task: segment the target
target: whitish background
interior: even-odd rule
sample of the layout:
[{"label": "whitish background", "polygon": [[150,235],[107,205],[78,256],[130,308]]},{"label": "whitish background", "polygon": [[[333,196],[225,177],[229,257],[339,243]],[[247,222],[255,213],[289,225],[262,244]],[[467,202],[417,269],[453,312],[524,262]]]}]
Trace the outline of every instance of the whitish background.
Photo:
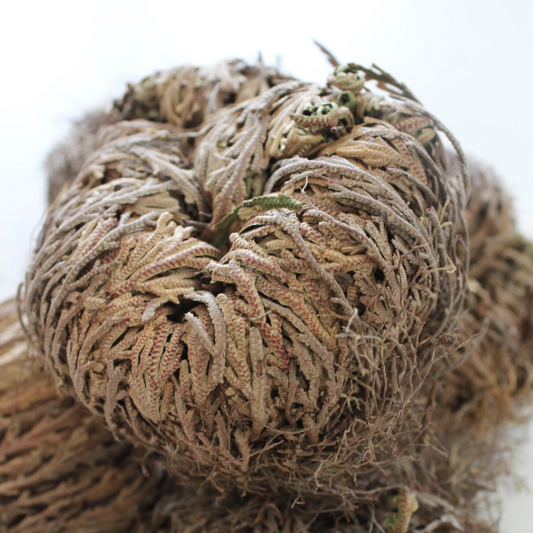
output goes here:
[{"label": "whitish background", "polygon": [[[312,42],[314,38],[325,44],[342,61],[353,61],[368,65],[374,62],[408,84],[422,102],[453,131],[467,151],[494,164],[514,196],[521,231],[533,238],[533,186],[531,160],[533,149],[533,64],[533,2],[485,0],[435,1],[426,0],[276,1],[114,1],[24,1],[3,3],[0,27],[0,299],[14,294],[31,251],[30,242],[45,205],[45,186],[42,165],[47,151],[66,133],[72,120],[88,109],[103,105],[120,95],[127,81],[138,79],[155,70],[186,63],[209,65],[223,58],[239,57],[253,62],[260,51],[267,63],[281,62],[283,70],[309,81],[324,82],[330,67]],[[502,533],[530,533],[533,492],[517,495],[502,487],[505,497]],[[533,443],[529,439],[516,458],[516,470],[533,484]],[[522,432],[533,437],[532,424]]]}]

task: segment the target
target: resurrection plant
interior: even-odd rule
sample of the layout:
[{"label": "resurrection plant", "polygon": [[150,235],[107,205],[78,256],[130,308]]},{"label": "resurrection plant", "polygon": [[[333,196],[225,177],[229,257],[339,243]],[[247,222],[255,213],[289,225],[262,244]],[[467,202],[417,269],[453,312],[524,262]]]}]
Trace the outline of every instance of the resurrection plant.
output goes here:
[{"label": "resurrection plant", "polygon": [[516,232],[510,200],[490,167],[471,160],[472,194],[466,213],[471,245],[471,257],[469,287],[465,308],[468,312],[462,321],[462,338],[466,340],[480,333],[480,346],[474,349],[460,350],[450,357],[450,364],[455,370],[444,377],[442,394],[438,401],[441,406],[456,413],[453,422],[456,426],[465,426],[485,432],[498,424],[520,416],[521,408],[530,399],[533,386],[533,246]]},{"label": "resurrection plant", "polygon": [[59,398],[53,381],[42,369],[42,362],[29,355],[27,343],[17,317],[15,304],[13,300],[0,305],[0,532],[19,533],[67,532],[100,533],[130,532],[139,521],[145,507],[152,503],[158,483],[156,474],[149,480],[142,473],[140,465],[132,459],[132,446],[127,443],[117,443],[109,432],[102,427],[100,419],[69,398]]},{"label": "resurrection plant", "polygon": [[[421,107],[409,90],[380,69],[337,64],[325,89],[297,82],[262,66],[233,61],[211,69],[182,68],[160,73],[131,87],[111,112],[89,115],[50,159],[51,201],[59,189],[75,180],[49,210],[23,294],[22,312],[34,348],[44,355],[60,386],[94,412],[58,396],[37,360],[29,356],[11,302],[0,309],[0,531],[76,531],[313,533],[318,532],[493,532],[493,527],[476,519],[484,493],[506,469],[507,460],[498,439],[498,426],[512,417],[531,389],[531,314],[533,263],[528,243],[516,236],[509,201],[487,168],[472,163],[473,193],[463,216],[469,186],[464,157],[452,136],[456,156],[445,153],[436,130],[447,130]],[[114,433],[164,457],[179,486],[158,468],[150,479],[144,479],[130,445],[116,443],[101,421]],[[464,218],[468,221],[473,265],[467,280],[468,248]]]},{"label": "resurrection plant", "polygon": [[[200,118],[178,120],[165,110],[162,98],[185,98],[154,89],[145,116],[168,124],[135,120],[110,126],[70,187],[48,212],[25,283],[22,307],[32,345],[43,355],[63,388],[104,419],[116,436],[128,438],[168,457],[170,470],[183,482],[202,477],[224,492],[236,487],[249,493],[287,492],[295,497],[331,494],[349,510],[369,496],[357,488],[357,477],[400,459],[406,448],[399,441],[415,441],[424,423],[424,400],[416,397],[435,360],[447,354],[463,303],[468,262],[468,246],[463,214],[469,184],[465,161],[459,146],[446,129],[414,99],[409,90],[382,71],[352,64],[336,67],[325,88],[293,81],[259,86],[255,96]],[[437,129],[449,136],[461,162],[459,173],[450,173]]]},{"label": "resurrection plant", "polygon": [[[292,508],[290,499],[253,496],[243,498],[234,490],[221,499],[210,489],[189,490],[178,486],[162,472],[154,471],[149,479],[144,476],[130,445],[116,443],[109,432],[100,425],[100,417],[92,415],[83,407],[58,396],[52,381],[42,370],[40,361],[29,355],[27,343],[17,317],[14,300],[0,305],[0,532],[33,533],[74,531],[88,533],[120,532],[145,533],[174,533],[188,531],[199,533],[227,532],[254,533],[366,533],[372,526],[385,528],[388,533],[405,533],[413,528],[449,533],[470,530],[490,533],[491,529],[473,519],[470,494],[477,491],[472,482],[482,472],[492,481],[493,471],[487,476],[487,457],[475,440],[476,454],[472,454],[461,439],[454,439],[453,464],[445,458],[444,448],[437,453],[427,446],[423,462],[390,470],[371,484],[373,495],[355,511],[331,510],[325,500],[315,497]],[[406,487],[403,480],[417,487],[416,493]],[[502,459],[493,453],[493,461]],[[465,454],[469,461],[460,458]]]}]

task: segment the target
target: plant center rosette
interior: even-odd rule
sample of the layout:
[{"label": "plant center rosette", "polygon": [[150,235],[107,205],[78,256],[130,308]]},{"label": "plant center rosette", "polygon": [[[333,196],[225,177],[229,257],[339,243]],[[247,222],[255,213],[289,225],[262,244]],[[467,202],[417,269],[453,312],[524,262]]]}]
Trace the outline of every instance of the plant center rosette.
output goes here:
[{"label": "plant center rosette", "polygon": [[[255,493],[327,494],[341,498],[347,509],[358,502],[357,477],[402,458],[408,434],[414,441],[424,423],[424,404],[417,395],[433,364],[446,351],[463,303],[469,254],[463,214],[469,179],[461,150],[447,130],[417,102],[407,88],[382,71],[352,64],[337,67],[324,88],[287,80],[252,98],[223,107],[195,128],[178,131],[170,125],[133,121],[111,126],[70,187],[48,212],[25,283],[23,307],[32,344],[44,355],[62,387],[103,418],[116,436],[125,437],[167,457],[170,470],[183,482],[203,477],[222,491],[234,488]],[[456,173],[448,170],[438,129],[450,138],[462,162]]]}]

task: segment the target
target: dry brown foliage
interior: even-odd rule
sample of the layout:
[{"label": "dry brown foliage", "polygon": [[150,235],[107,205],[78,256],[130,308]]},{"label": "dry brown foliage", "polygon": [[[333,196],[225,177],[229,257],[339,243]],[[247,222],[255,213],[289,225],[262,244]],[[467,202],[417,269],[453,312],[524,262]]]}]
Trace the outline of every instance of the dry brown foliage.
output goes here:
[{"label": "dry brown foliage", "polygon": [[519,418],[523,406],[529,404],[533,382],[533,246],[516,233],[510,200],[490,167],[472,161],[472,194],[466,214],[472,250],[471,257],[469,288],[465,305],[467,313],[462,321],[463,327],[462,338],[466,341],[478,333],[482,342],[477,349],[471,349],[477,341],[468,342],[465,348],[450,357],[450,365],[457,369],[445,377],[439,403],[454,412],[453,423],[457,426],[466,426],[479,431],[486,431],[501,423]]},{"label": "dry brown foliage", "polygon": [[131,459],[132,446],[127,443],[117,443],[109,432],[102,427],[100,419],[89,413],[86,408],[69,398],[59,398],[53,381],[43,370],[40,362],[28,354],[27,343],[17,317],[14,300],[0,305],[0,531],[12,533],[59,533],[64,532],[103,533],[129,532],[138,521],[144,506],[151,503],[157,482],[156,475],[149,480],[143,476],[139,464]]},{"label": "dry brown foliage", "polygon": [[[241,497],[235,490],[223,497],[206,488],[182,488],[155,470],[150,479],[144,476],[129,445],[115,443],[112,437],[86,409],[58,396],[51,380],[42,370],[39,361],[27,355],[27,344],[17,319],[14,301],[0,304],[0,531],[24,533],[75,531],[89,533],[119,532],[150,533],[213,533],[231,531],[242,533],[306,533],[325,532],[366,533],[373,528],[386,528],[392,533],[399,531],[453,532],[466,531],[488,532],[493,530],[470,518],[473,514],[472,498],[479,488],[473,481],[484,471],[484,481],[491,457],[481,453],[491,447],[480,447],[477,440],[475,456],[463,441],[455,441],[448,460],[443,453],[426,446],[423,463],[404,465],[373,476],[369,483],[373,493],[367,495],[369,502],[352,511],[330,509],[328,499],[314,498],[296,503],[290,498]],[[404,495],[406,502],[417,498],[419,507],[413,515],[406,506],[400,510],[394,500],[396,494]],[[416,488],[414,493],[406,488],[406,483]],[[465,452],[470,462],[463,461]]]},{"label": "dry brown foliage", "polygon": [[[11,305],[0,310],[0,481],[0,527],[7,523],[17,531],[45,531],[58,525],[79,531],[196,532],[234,531],[263,533],[403,531],[418,532],[493,531],[476,518],[480,496],[506,468],[505,455],[493,427],[518,416],[531,391],[532,265],[530,244],[516,235],[509,200],[488,168],[471,162],[473,188],[466,214],[472,257],[460,350],[452,350],[467,260],[460,209],[465,198],[460,166],[444,157],[435,131],[440,125],[414,102],[410,93],[381,71],[345,66],[337,68],[326,89],[296,82],[264,67],[228,62],[210,71],[188,67],[158,74],[133,85],[110,113],[90,114],[50,159],[50,178],[64,186],[83,170],[74,190],[52,208],[60,210],[59,245],[47,259],[39,312],[46,316],[49,304],[65,298],[60,324],[69,334],[56,340],[53,320],[47,322],[57,369],[67,375],[73,356],[74,382],[86,403],[103,412],[117,435],[130,431],[149,448],[169,453],[175,473],[207,478],[225,492],[222,497],[208,488],[181,489],[167,480],[155,506],[125,508],[123,481],[141,492],[142,475],[130,456],[130,446],[116,444],[82,408],[58,398],[35,360],[28,357]],[[68,433],[95,431],[86,447],[105,442],[99,465],[120,466],[126,476],[110,486],[119,504],[104,504],[95,496],[107,480],[104,467],[87,476],[88,449]],[[241,497],[231,486],[234,477],[248,489],[250,471],[260,475],[254,490],[263,491],[279,473],[271,468],[282,468],[275,495]],[[416,495],[419,509],[403,518],[392,497]],[[425,285],[419,281],[433,272],[432,263],[452,277],[455,266],[462,270],[453,281],[437,275]],[[393,98],[367,88],[365,75],[394,90]],[[127,225],[109,239],[102,221],[112,218]],[[74,461],[67,467],[50,444],[67,440],[60,452]],[[432,247],[422,258],[415,254],[420,236]],[[61,499],[67,486],[77,495],[72,509]],[[94,423],[73,428],[72,415]],[[445,356],[429,375],[419,370]],[[33,475],[37,456],[48,463]],[[286,472],[292,485],[287,493],[283,486]],[[93,257],[84,256],[108,239]],[[68,279],[70,293],[61,286],[63,275]],[[427,208],[437,213],[432,226]],[[446,359],[454,371],[441,370]]]},{"label": "dry brown foliage", "polygon": [[[366,499],[357,478],[399,460],[423,429],[428,403],[416,397],[435,360],[447,352],[464,298],[468,250],[463,214],[469,181],[461,152],[451,134],[388,74],[350,64],[336,69],[325,89],[294,81],[257,86],[258,96],[227,106],[198,124],[167,113],[147,117],[168,120],[170,125],[127,120],[107,129],[71,187],[49,210],[24,290],[24,311],[32,343],[45,357],[64,389],[102,416],[115,435],[127,437],[169,457],[169,467],[183,482],[200,477],[225,492],[236,486],[253,493],[286,492],[306,497],[321,494],[335,496],[347,509]],[[450,137],[463,164],[458,173],[450,174],[437,132],[440,128]],[[162,110],[167,81],[150,97]],[[183,70],[164,79],[182,79]],[[197,96],[201,110],[209,99]]]},{"label": "dry brown foliage", "polygon": [[208,115],[225,106],[245,101],[266,91],[275,85],[291,79],[274,68],[263,65],[260,57],[255,65],[250,65],[238,59],[223,61],[213,67],[205,68],[185,66],[159,72],[145,78],[138,83],[129,85],[126,94],[114,103],[114,110],[122,120],[146,119],[151,121],[170,124],[182,128],[193,128],[202,124]]},{"label": "dry brown foliage", "polygon": [[[453,351],[464,296],[468,254],[462,211],[468,188],[461,152],[455,161],[444,155],[436,130],[445,128],[416,102],[408,90],[385,73],[353,65],[337,67],[326,89],[293,81],[265,69],[230,61],[215,82],[200,69],[182,68],[145,79],[116,104],[111,127],[86,130],[95,151],[73,159],[63,181],[72,182],[76,167],[81,171],[74,185],[51,209],[26,287],[26,315],[35,346],[41,345],[62,385],[105,419],[110,429],[168,457],[171,470],[185,483],[204,478],[224,493],[167,486],[155,509],[136,522],[138,533],[177,531],[332,532],[361,533],[385,528],[391,533],[419,532],[494,531],[476,518],[480,496],[506,469],[505,453],[489,426],[509,417],[531,387],[530,314],[532,266],[528,243],[516,237],[508,199],[484,167],[472,164],[473,192],[467,212],[473,257],[462,340],[483,331],[485,338],[473,351],[474,340]],[[415,494],[420,508],[412,515],[407,504]],[[392,497],[404,494],[403,515]],[[458,368],[446,374],[444,361]],[[465,424],[482,432],[464,432]],[[434,396],[445,405],[435,409]],[[243,491],[263,493],[241,497]]]}]

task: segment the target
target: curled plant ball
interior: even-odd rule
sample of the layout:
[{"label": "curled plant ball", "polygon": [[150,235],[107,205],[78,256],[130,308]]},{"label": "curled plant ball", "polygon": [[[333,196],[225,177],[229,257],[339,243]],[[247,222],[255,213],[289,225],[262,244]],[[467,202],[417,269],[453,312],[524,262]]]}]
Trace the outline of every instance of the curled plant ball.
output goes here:
[{"label": "curled plant ball", "polygon": [[69,398],[59,398],[53,381],[42,371],[41,362],[28,355],[28,347],[21,327],[18,322],[14,301],[0,304],[0,531],[14,533],[41,533],[45,531],[63,532],[104,533],[130,532],[143,516],[145,506],[151,505],[158,482],[156,476],[146,480],[139,465],[132,458],[132,446],[126,443],[117,443],[109,432],[102,427],[100,418],[90,414],[83,406],[76,404]]},{"label": "curled plant ball", "polygon": [[520,415],[520,406],[526,401],[530,401],[533,382],[533,305],[533,246],[520,236],[516,235],[504,242],[497,253],[477,256],[473,262],[476,275],[470,279],[470,290],[466,305],[469,312],[463,321],[463,336],[465,340],[480,332],[481,341],[472,349],[468,346],[451,359],[452,367],[457,369],[446,376],[441,402],[457,412],[456,424],[468,424],[482,432]]},{"label": "curled plant ball", "polygon": [[441,390],[438,402],[455,413],[454,425],[467,425],[473,430],[484,432],[495,426],[519,416],[521,404],[531,397],[533,362],[532,350],[533,312],[533,254],[531,244],[516,233],[510,200],[493,171],[487,165],[471,160],[472,192],[465,215],[468,222],[470,240],[472,247],[469,287],[465,306],[467,312],[462,320],[464,348],[450,356],[449,362],[452,368],[439,383]]},{"label": "curled plant ball", "polygon": [[[447,131],[392,79],[374,71],[364,71],[391,92],[370,105],[372,86],[342,92],[336,88],[319,89],[297,82],[281,83],[257,97],[210,116],[193,154],[183,148],[184,137],[169,127],[123,122],[107,130],[106,142],[89,158],[73,184],[48,213],[25,286],[24,309],[33,345],[43,353],[63,387],[95,412],[102,413],[110,430],[167,455],[172,472],[185,481],[200,476],[224,492],[235,487],[253,493],[326,494],[349,509],[366,496],[357,486],[358,476],[397,460],[405,450],[398,447],[400,435],[416,435],[424,421],[409,412],[436,357],[441,356],[463,301],[468,255],[462,213],[468,185],[466,170],[449,177],[437,130]],[[313,136],[310,150],[284,153],[294,135]],[[399,126],[414,117],[435,134],[417,136]]]},{"label": "curled plant ball", "polygon": [[[95,417],[68,399],[60,399],[50,378],[43,373],[39,361],[27,354],[27,344],[17,318],[14,301],[0,305],[0,504],[0,531],[23,533],[53,531],[161,533],[172,533],[191,530],[200,533],[235,531],[241,533],[310,533],[325,532],[366,533],[371,524],[378,524],[390,532],[405,532],[430,526],[437,532],[476,531],[491,531],[473,527],[479,524],[467,516],[472,510],[463,499],[463,508],[458,507],[456,497],[466,495],[460,480],[477,468],[475,464],[457,466],[451,477],[445,453],[426,447],[424,461],[416,463],[414,472],[402,467],[373,482],[365,502],[355,511],[330,510],[327,499],[311,499],[293,507],[291,498],[242,497],[234,491],[222,499],[211,490],[183,489],[170,480],[153,474],[149,479],[143,476],[130,446],[116,443]],[[435,491],[434,480],[422,476],[417,470],[439,476]],[[401,483],[408,480],[419,487],[415,493]],[[478,449],[477,459],[487,465],[487,459]],[[464,447],[455,440],[454,447],[464,454]],[[453,478],[452,492],[446,483]],[[468,490],[472,493],[472,484],[467,482]]]}]

